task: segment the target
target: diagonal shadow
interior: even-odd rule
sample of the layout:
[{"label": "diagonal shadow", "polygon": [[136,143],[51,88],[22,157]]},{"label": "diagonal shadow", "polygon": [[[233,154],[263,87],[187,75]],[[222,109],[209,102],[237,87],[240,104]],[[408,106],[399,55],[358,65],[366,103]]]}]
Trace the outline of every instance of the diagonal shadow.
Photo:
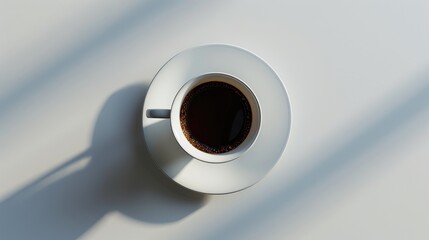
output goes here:
[{"label": "diagonal shadow", "polygon": [[[67,161],[0,202],[0,239],[75,239],[81,236],[107,214],[117,211],[137,220],[157,224],[165,224],[177,221],[184,218],[204,205],[206,196],[179,187],[170,181],[158,170],[149,157],[143,140],[141,118],[143,102],[147,89],[146,85],[132,85],[118,91],[108,98],[99,114],[94,127],[91,146]],[[85,164],[88,159],[87,164],[76,169],[77,165]]]},{"label": "diagonal shadow", "polygon": [[[203,236],[202,239],[239,239],[240,234],[247,231],[259,223],[269,221],[269,217],[281,208],[283,209],[292,208],[301,201],[308,201],[308,199],[319,199],[316,193],[318,188],[333,178],[344,169],[353,166],[360,166],[354,169],[354,173],[358,175],[357,171],[362,170],[364,165],[375,164],[359,157],[391,135],[429,108],[429,76],[427,75],[417,81],[415,85],[424,84],[417,88],[412,95],[377,119],[369,126],[361,130],[358,134],[351,136],[341,145],[336,149],[317,160],[315,165],[305,171],[289,183],[282,186],[272,195],[268,196],[256,204],[249,207],[249,210],[225,222],[219,227],[213,229],[207,236]],[[281,217],[286,223],[287,216]],[[316,204],[313,200],[310,204]],[[283,229],[288,228],[285,225]]]},{"label": "diagonal shadow", "polygon": [[13,108],[15,102],[25,97],[28,93],[44,87],[65,71],[80,61],[87,56],[126,33],[129,29],[141,24],[150,25],[150,20],[170,8],[174,8],[180,1],[150,0],[152,1],[139,3],[122,17],[111,25],[104,29],[98,34],[84,42],[71,49],[53,62],[45,68],[39,71],[27,79],[22,81],[22,84],[17,86],[15,90],[5,93],[0,99],[0,114],[7,112],[8,109]]}]

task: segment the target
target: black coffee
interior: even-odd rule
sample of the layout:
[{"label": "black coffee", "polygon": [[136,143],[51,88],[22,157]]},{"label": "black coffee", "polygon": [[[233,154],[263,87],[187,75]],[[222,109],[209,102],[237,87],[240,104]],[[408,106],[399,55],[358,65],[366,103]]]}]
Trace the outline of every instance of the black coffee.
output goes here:
[{"label": "black coffee", "polygon": [[249,102],[240,90],[229,84],[222,82],[212,81],[197,86],[188,93],[184,99],[181,107],[180,118],[182,130],[190,143],[199,150],[209,153],[224,153],[232,150],[239,146],[245,139],[249,133],[252,121],[252,114]]}]

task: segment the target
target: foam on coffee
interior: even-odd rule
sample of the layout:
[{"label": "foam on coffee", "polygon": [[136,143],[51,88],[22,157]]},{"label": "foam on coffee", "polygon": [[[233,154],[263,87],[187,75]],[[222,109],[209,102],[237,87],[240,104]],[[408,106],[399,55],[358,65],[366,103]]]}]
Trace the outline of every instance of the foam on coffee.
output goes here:
[{"label": "foam on coffee", "polygon": [[184,98],[180,111],[180,122],[183,133],[191,144],[199,150],[209,153],[216,154],[228,152],[238,147],[246,138],[249,133],[252,122],[252,113],[250,105],[247,99],[242,92],[235,87],[227,83],[218,81],[211,81],[199,85],[192,89]]}]

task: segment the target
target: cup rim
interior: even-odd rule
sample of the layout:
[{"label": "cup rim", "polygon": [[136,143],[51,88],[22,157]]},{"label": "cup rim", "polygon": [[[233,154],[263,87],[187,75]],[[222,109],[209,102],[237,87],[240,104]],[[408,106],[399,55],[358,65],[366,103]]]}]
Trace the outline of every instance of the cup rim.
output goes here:
[{"label": "cup rim", "polygon": [[[225,163],[238,158],[246,152],[252,147],[259,135],[262,118],[259,102],[251,88],[243,81],[231,74],[220,72],[209,72],[190,79],[183,85],[177,93],[173,101],[171,108],[170,124],[174,137],[183,150],[196,159],[208,163]],[[223,79],[228,79],[229,81],[221,81],[232,85],[240,90],[246,97],[251,107],[252,113],[252,118],[251,129],[243,142],[232,150],[227,152],[214,154],[205,152],[196,148],[190,143],[183,132],[180,123],[180,111],[184,98],[191,90],[200,85],[207,82],[212,82],[206,79],[211,76],[215,76],[220,75],[224,77]]]}]

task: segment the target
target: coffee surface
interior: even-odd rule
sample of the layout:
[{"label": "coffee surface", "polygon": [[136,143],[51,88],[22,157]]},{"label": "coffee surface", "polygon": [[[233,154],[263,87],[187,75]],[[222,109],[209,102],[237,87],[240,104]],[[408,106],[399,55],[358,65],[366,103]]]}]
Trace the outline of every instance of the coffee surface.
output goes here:
[{"label": "coffee surface", "polygon": [[243,94],[236,88],[228,83],[214,81],[201,84],[196,87],[189,92],[184,99],[181,107],[180,118],[182,130],[190,143],[199,150],[209,153],[224,153],[232,150],[239,146],[245,139],[250,130],[252,119],[252,114],[249,102]]}]

